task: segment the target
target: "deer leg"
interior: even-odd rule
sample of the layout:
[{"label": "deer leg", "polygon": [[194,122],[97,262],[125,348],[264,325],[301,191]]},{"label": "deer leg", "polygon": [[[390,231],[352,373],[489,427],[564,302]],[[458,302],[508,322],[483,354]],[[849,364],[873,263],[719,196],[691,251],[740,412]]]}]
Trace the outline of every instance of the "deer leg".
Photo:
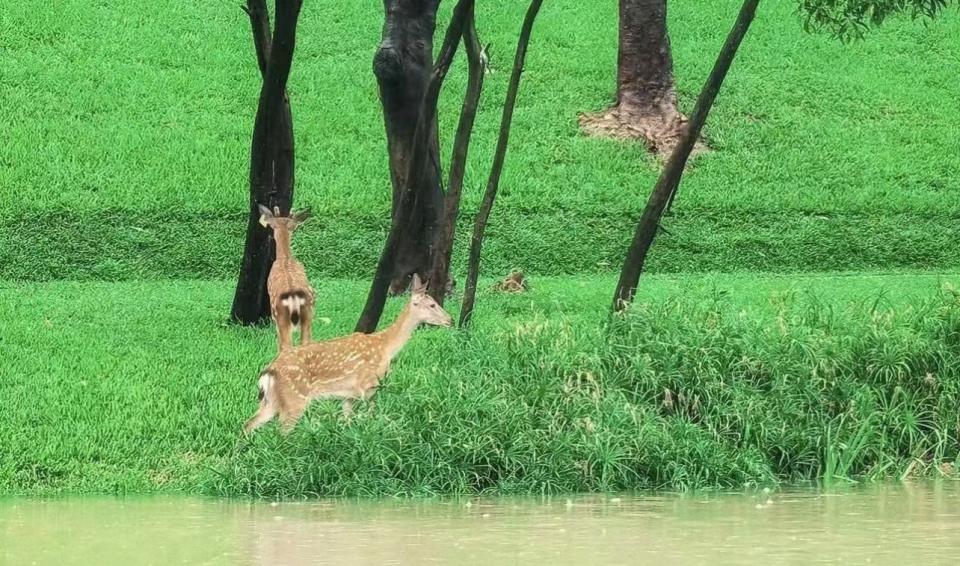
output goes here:
[{"label": "deer leg", "polygon": [[279,315],[281,315],[272,303],[271,306],[271,318],[277,331],[277,348],[279,353],[283,348],[283,338],[281,329],[282,325],[282,321]]},{"label": "deer leg", "polygon": [[288,318],[284,317],[282,320],[278,320],[277,324],[278,338],[278,351],[282,351],[291,347],[292,339],[292,327]]},{"label": "deer leg", "polygon": [[349,422],[351,420],[353,412],[353,399],[344,399],[342,402],[343,417],[345,421]]},{"label": "deer leg", "polygon": [[306,403],[305,403],[281,409],[279,418],[281,427],[281,432],[285,435],[290,433],[301,417],[306,407]]},{"label": "deer leg", "polygon": [[303,307],[301,313],[300,342],[301,346],[310,343],[312,339],[313,305]]},{"label": "deer leg", "polygon": [[277,413],[276,409],[272,403],[262,402],[257,412],[254,416],[245,423],[244,428],[244,432],[248,434],[252,432],[272,419]]},{"label": "deer leg", "polygon": [[375,407],[375,401],[373,397],[377,390],[378,386],[375,385],[365,390],[362,395],[362,399],[367,403],[369,407],[368,411],[372,413]]}]

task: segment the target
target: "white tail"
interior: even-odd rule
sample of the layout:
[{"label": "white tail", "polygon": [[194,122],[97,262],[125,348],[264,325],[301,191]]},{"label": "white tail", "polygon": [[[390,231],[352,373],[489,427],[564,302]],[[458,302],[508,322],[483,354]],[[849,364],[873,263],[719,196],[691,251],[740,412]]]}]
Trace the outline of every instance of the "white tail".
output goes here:
[{"label": "white tail", "polygon": [[280,303],[285,312],[284,318],[288,319],[294,329],[299,329],[301,325],[301,312],[302,308],[309,304],[309,300],[304,291],[299,290],[283,294],[281,294]]},{"label": "white tail", "polygon": [[265,372],[261,374],[258,384],[259,392],[259,400],[263,399],[269,394],[272,387],[274,378],[269,372],[265,371]]}]

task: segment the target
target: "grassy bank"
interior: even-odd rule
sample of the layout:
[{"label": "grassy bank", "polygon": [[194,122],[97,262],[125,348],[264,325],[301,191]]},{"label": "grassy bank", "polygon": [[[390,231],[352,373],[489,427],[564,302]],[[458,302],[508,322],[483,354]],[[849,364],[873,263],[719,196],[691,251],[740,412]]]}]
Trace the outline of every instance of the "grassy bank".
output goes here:
[{"label": "grassy bank", "polygon": [[[663,223],[671,233],[660,235],[646,268],[650,273],[860,271],[882,269],[960,269],[956,244],[960,239],[960,217],[913,215],[753,213],[720,214],[679,211]],[[143,214],[129,220],[104,222],[104,215],[63,213],[16,220],[0,225],[0,278],[19,281],[169,279],[227,279],[237,276],[246,224],[241,214],[219,217]],[[517,211],[501,212],[500,223],[491,227],[484,247],[483,272],[502,275],[517,267],[534,274],[549,275],[613,272],[620,268],[637,217],[626,213],[586,216],[571,212],[556,211],[536,216]],[[312,278],[368,278],[376,265],[388,227],[384,217],[358,213],[346,216],[323,216],[298,232],[294,246]],[[466,218],[458,229],[453,270],[463,274],[472,226]]]},{"label": "grassy bank", "polygon": [[[75,0],[40,5],[17,3],[0,15],[0,51],[7,63],[0,87],[0,121],[5,124],[0,169],[0,280],[181,278],[230,278],[235,273],[246,198],[249,139],[259,86],[246,17],[235,4],[155,2],[148,12],[133,3],[92,4]],[[952,11],[930,26],[899,20],[852,46],[803,32],[792,1],[764,5],[711,115],[706,133],[716,152],[697,159],[686,178],[671,232],[654,255],[653,271],[715,270],[812,271],[958,267],[956,255],[947,254],[960,226],[960,121],[953,78],[960,75],[960,18]],[[584,138],[576,129],[576,113],[604,108],[611,101],[616,53],[616,3],[557,0],[544,6],[531,48],[486,259],[496,272],[517,265],[542,274],[591,272],[617,262],[656,175],[656,167],[636,145]],[[382,122],[370,61],[381,29],[379,3],[318,0],[304,7],[290,87],[296,122],[298,202],[317,210],[318,226],[299,243],[319,276],[368,277],[388,216],[389,182]],[[466,212],[475,210],[493,150],[512,49],[524,7],[520,2],[482,3],[478,19],[483,39],[492,42],[495,72],[489,76],[467,174]],[[738,4],[736,0],[672,5],[670,22],[682,107],[688,111],[717,51]],[[441,125],[449,141],[464,79],[463,65],[456,66],[441,104]]]},{"label": "grassy bank", "polygon": [[[3,284],[0,288],[2,369],[0,379],[0,493],[161,491],[266,496],[475,492],[529,493],[662,487],[711,487],[840,476],[894,476],[904,473],[935,473],[932,464],[957,459],[960,412],[960,299],[942,286],[960,277],[912,274],[895,276],[805,277],[790,281],[739,276],[646,278],[638,307],[629,318],[604,329],[604,311],[614,282],[601,278],[535,279],[532,292],[522,295],[483,294],[473,333],[438,330],[420,332],[378,394],[375,411],[363,405],[351,425],[340,423],[335,403],[316,403],[293,435],[283,439],[271,425],[247,443],[238,441],[239,426],[255,408],[255,375],[273,354],[271,329],[243,329],[224,324],[232,286],[221,282],[182,282]],[[319,281],[319,336],[337,335],[352,326],[365,282]]]}]

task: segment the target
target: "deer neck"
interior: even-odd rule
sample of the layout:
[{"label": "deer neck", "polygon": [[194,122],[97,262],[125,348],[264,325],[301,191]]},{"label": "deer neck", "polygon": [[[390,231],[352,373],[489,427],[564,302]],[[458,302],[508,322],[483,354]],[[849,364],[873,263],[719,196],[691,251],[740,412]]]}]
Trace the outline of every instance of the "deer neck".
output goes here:
[{"label": "deer neck", "polygon": [[408,303],[393,324],[382,332],[384,340],[384,349],[388,360],[392,360],[411,338],[419,323],[413,315],[409,303]]},{"label": "deer neck", "polygon": [[276,244],[276,259],[281,260],[289,259],[292,255],[290,242],[291,238],[289,229],[285,226],[277,226],[273,231]]}]

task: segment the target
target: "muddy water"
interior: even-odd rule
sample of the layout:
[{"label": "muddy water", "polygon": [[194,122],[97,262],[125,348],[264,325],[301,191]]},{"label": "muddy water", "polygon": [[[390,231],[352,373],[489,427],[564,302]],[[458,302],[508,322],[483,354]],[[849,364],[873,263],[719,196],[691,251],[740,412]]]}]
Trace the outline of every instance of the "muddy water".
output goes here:
[{"label": "muddy water", "polygon": [[957,564],[960,559],[960,483],[922,483],[830,491],[800,490],[702,495],[640,495],[427,501],[329,501],[275,504],[181,498],[24,500],[0,498],[0,565],[56,564],[139,565],[201,564],[274,565],[322,564],[355,565],[412,564],[512,564],[561,566],[603,564],[806,564],[821,563],[921,565]]}]

